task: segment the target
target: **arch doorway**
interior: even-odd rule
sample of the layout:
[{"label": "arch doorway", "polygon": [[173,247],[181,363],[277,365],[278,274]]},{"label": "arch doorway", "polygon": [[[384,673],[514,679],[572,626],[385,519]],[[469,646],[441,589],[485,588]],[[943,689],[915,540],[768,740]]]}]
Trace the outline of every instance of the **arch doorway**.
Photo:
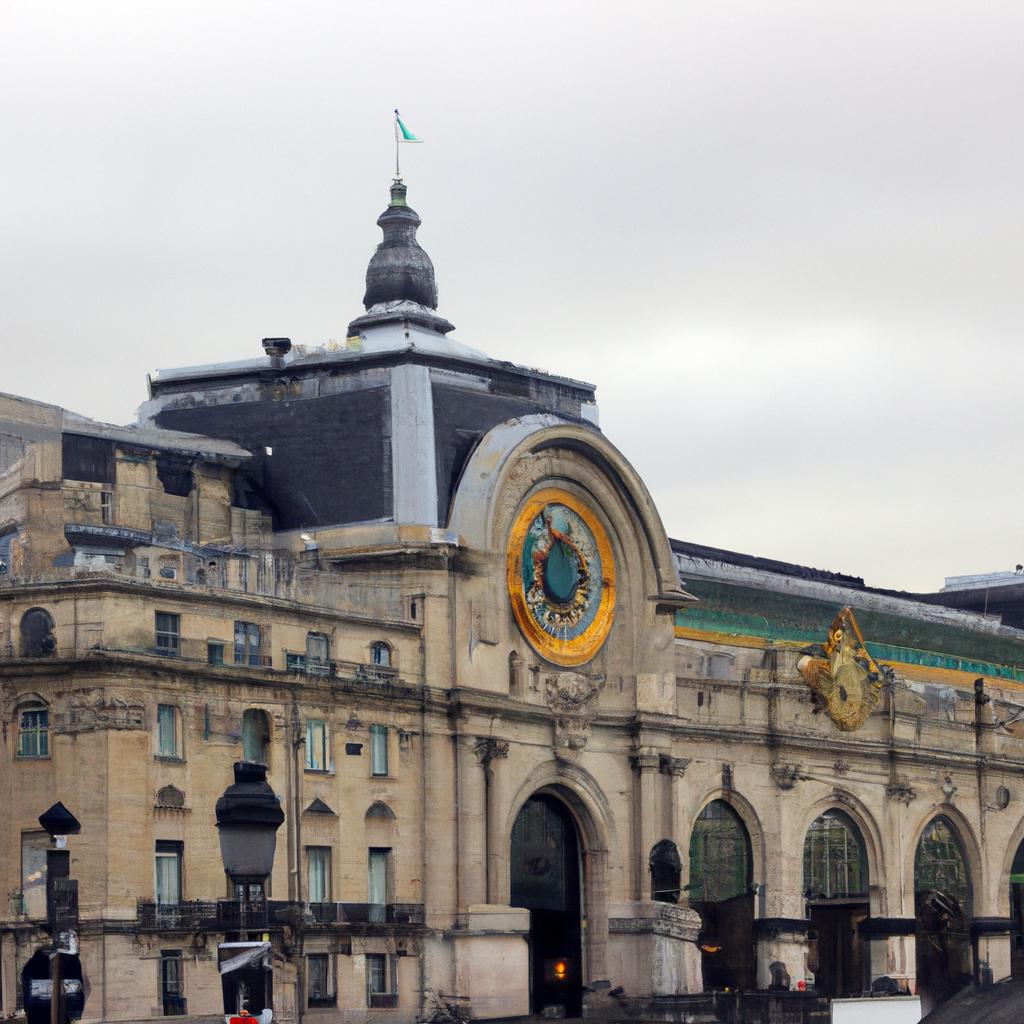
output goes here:
[{"label": "arch doorway", "polygon": [[918,991],[922,998],[922,1010],[926,1013],[944,1002],[972,980],[972,950],[970,938],[971,882],[961,841],[953,824],[946,817],[938,816],[930,821],[920,838],[915,855],[916,970]]},{"label": "arch doorway", "polygon": [[859,995],[868,987],[865,973],[867,966],[859,926],[868,916],[868,868],[864,842],[860,831],[850,817],[833,808],[812,821],[805,838],[803,857],[803,884],[812,937],[807,964],[815,976],[815,989],[830,998]]},{"label": "arch doorway", "polygon": [[1024,841],[1017,848],[1011,868],[1010,881],[1010,907],[1013,924],[1011,952],[1012,977],[1017,978],[1024,978]]},{"label": "arch doorway", "polygon": [[567,807],[555,797],[547,794],[536,794],[525,802],[512,827],[510,857],[511,905],[528,909],[530,913],[530,995],[531,1013],[579,1017],[582,1012],[582,955],[580,842],[577,825]]},{"label": "arch doorway", "polygon": [[734,809],[723,800],[714,800],[703,809],[694,824],[690,845],[689,903],[702,919],[701,939],[702,963],[705,989],[753,990],[756,986],[756,955],[753,934],[754,910],[751,845],[747,829]]}]

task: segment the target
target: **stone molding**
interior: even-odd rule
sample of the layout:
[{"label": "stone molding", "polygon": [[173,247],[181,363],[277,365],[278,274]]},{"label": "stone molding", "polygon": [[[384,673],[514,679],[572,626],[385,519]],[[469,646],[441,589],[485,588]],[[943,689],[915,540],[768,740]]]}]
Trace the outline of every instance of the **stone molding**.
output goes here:
[{"label": "stone molding", "polygon": [[640,912],[632,916],[608,917],[608,934],[641,934],[645,933],[666,936],[683,941],[696,942],[701,928],[701,921],[697,912],[688,907],[667,903],[647,902],[633,905]]},{"label": "stone molding", "polygon": [[869,917],[859,923],[858,930],[859,934],[866,937],[881,937],[915,935],[917,925],[916,918],[890,917]]}]

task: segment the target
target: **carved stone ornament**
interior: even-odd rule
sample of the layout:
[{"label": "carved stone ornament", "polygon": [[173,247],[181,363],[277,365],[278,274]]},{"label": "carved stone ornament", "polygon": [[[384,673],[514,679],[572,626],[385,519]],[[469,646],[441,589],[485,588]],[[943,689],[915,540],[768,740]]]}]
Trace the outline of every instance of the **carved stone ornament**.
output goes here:
[{"label": "carved stone ornament", "polygon": [[898,781],[892,781],[886,787],[886,796],[892,800],[903,802],[907,805],[915,799],[917,795],[916,791],[907,783]]},{"label": "carved stone ornament", "polygon": [[953,782],[950,775],[946,775],[943,784],[942,789],[946,802],[952,802],[957,792],[958,788]]},{"label": "carved stone ornament", "polygon": [[480,763],[486,765],[495,759],[508,757],[509,749],[509,742],[491,737],[480,737],[475,742],[473,748],[474,753]]},{"label": "carved stone ornament", "polygon": [[559,672],[545,677],[545,702],[549,708],[557,713],[582,713],[588,710],[590,705],[596,701],[604,684],[604,676],[592,678],[579,673],[569,672]]},{"label": "carved stone ornament", "polygon": [[788,764],[777,763],[772,765],[770,772],[772,778],[780,789],[785,790],[793,789],[796,784],[800,779],[799,766]]},{"label": "carved stone ornament", "polygon": [[585,748],[589,738],[592,718],[588,716],[560,716],[555,720],[554,729],[554,751],[557,757],[573,757]]},{"label": "carved stone ornament", "polygon": [[669,755],[661,754],[659,757],[659,770],[661,774],[680,778],[684,776],[691,759],[687,758],[677,758]]},{"label": "carved stone ornament", "polygon": [[845,607],[834,617],[824,644],[808,649],[798,663],[800,673],[836,727],[844,731],[855,731],[863,724],[878,703],[884,684],[893,679],[892,669],[878,665],[868,652],[851,608]]},{"label": "carved stone ornament", "polygon": [[101,689],[84,689],[73,691],[69,696],[67,709],[56,713],[53,732],[65,734],[76,734],[95,731],[112,730],[142,730],[146,729],[145,716],[145,698],[139,691],[109,693]]}]

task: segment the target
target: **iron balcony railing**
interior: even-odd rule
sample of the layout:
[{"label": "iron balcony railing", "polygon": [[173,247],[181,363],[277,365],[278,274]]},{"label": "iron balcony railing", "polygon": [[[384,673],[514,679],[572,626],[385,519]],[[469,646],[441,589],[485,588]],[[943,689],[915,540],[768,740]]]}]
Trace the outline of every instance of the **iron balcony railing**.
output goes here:
[{"label": "iron balcony railing", "polygon": [[236,900],[202,901],[188,901],[175,904],[158,903],[141,899],[136,906],[139,930],[157,932],[200,931],[228,933],[246,930],[269,930],[301,924],[306,927],[381,925],[385,926],[422,925],[425,919],[423,905],[406,903],[381,904],[334,902],[301,903],[274,900],[241,902]]}]

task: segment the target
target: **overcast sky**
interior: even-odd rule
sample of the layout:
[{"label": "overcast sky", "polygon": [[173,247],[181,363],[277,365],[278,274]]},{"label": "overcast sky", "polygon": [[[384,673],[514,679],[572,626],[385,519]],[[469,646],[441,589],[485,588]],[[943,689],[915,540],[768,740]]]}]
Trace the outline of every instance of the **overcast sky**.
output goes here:
[{"label": "overcast sky", "polygon": [[457,325],[456,337],[493,355],[597,383],[604,430],[645,476],[671,536],[864,576],[871,585],[934,590],[945,575],[1010,568],[1023,559],[1021,463],[1024,299],[1024,6],[1017,2],[602,2],[197,2],[0,0],[0,388],[120,423],[132,419],[151,369],[260,355],[261,337],[280,334],[310,345],[342,337],[359,304],[393,165],[392,107],[427,144],[403,149],[410,201],[425,221],[419,237],[437,266],[441,312]]}]

